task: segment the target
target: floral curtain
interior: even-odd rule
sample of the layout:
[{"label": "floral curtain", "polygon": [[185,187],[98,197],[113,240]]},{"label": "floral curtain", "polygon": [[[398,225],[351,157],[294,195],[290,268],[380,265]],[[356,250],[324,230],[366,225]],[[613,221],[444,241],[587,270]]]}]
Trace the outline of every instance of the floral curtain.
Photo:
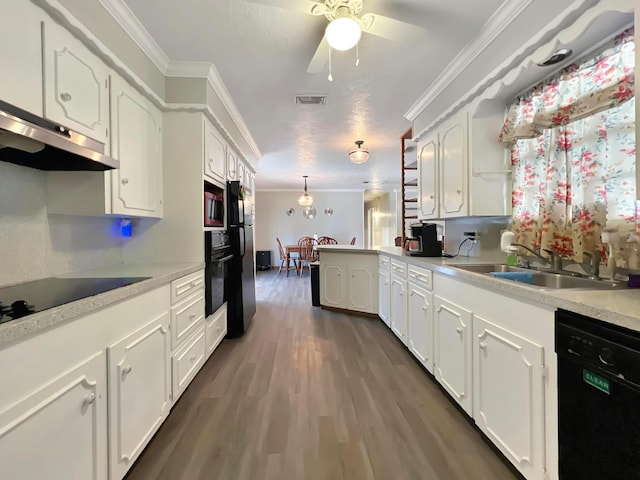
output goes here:
[{"label": "floral curtain", "polygon": [[623,236],[634,230],[636,221],[635,195],[635,103],[633,91],[634,55],[633,28],[616,37],[612,45],[595,58],[569,67],[553,78],[535,87],[530,94],[512,104],[500,136],[500,141],[512,143],[511,155],[513,170],[513,226],[517,242],[536,249],[551,249],[582,263],[584,251],[596,251],[606,257],[600,234],[605,227],[616,228]]}]

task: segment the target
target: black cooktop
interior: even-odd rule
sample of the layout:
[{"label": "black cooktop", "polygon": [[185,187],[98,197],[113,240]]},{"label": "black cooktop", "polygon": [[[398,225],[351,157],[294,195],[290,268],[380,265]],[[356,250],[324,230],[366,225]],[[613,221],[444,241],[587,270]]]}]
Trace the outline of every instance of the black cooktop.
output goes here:
[{"label": "black cooktop", "polygon": [[113,278],[49,278],[7,287],[0,288],[0,323],[2,323],[51,308],[145,280],[151,277],[115,277]]}]

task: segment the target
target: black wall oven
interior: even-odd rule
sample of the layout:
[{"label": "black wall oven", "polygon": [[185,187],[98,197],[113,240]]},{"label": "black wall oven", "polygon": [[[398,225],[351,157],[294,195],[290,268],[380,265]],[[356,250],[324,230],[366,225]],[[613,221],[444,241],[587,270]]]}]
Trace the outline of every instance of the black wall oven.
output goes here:
[{"label": "black wall oven", "polygon": [[233,259],[233,256],[227,232],[211,231],[204,232],[205,238],[205,310],[206,317],[212,314],[222,306],[227,299],[228,293],[229,261]]}]

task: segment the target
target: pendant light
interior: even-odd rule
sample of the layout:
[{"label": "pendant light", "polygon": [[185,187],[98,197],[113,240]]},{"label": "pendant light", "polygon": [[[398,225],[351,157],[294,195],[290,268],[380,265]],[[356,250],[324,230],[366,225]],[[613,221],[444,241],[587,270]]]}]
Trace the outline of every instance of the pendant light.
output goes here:
[{"label": "pendant light", "polygon": [[298,199],[298,204],[302,206],[311,206],[313,203],[313,198],[307,191],[307,181],[308,175],[307,177],[306,175],[302,177],[306,180],[304,180],[304,192]]},{"label": "pendant light", "polygon": [[369,153],[368,148],[364,145],[364,141],[359,140],[355,142],[356,146],[351,148],[349,151],[349,157],[352,162],[358,164],[365,163],[369,158]]}]

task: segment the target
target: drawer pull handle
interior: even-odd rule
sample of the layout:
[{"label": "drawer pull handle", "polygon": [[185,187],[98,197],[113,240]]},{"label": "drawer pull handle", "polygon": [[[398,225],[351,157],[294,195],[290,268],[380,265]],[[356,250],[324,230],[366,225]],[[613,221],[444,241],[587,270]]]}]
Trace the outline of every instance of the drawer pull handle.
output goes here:
[{"label": "drawer pull handle", "polygon": [[479,346],[480,349],[482,350],[486,350],[486,344],[484,343],[480,343]]},{"label": "drawer pull handle", "polygon": [[463,331],[462,327],[458,327],[457,326],[456,331],[458,334],[462,334],[463,332]]},{"label": "drawer pull handle", "polygon": [[72,95],[66,92],[65,92],[60,94],[60,99],[64,102],[68,102],[72,100]]},{"label": "drawer pull handle", "polygon": [[84,405],[87,406],[93,404],[95,401],[95,395],[96,394],[92,393],[84,400]]},{"label": "drawer pull handle", "polygon": [[129,365],[125,367],[124,366],[123,373],[128,374],[132,372],[132,367],[133,366]]}]

